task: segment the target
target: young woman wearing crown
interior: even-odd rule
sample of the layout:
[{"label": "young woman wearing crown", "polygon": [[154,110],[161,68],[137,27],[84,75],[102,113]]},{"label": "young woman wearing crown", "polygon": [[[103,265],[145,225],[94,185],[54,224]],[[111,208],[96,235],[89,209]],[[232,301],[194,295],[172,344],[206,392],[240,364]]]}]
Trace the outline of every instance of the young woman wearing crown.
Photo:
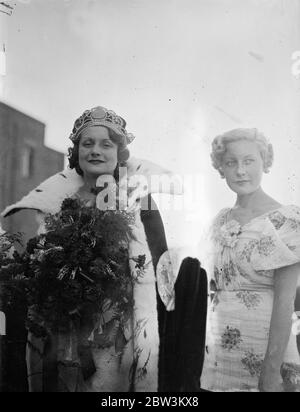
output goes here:
[{"label": "young woman wearing crown", "polygon": [[[167,248],[163,224],[158,210],[141,210],[142,199],[149,200],[151,191],[146,196],[137,189],[131,192],[131,204],[135,219],[133,230],[134,239],[130,243],[130,255],[135,256],[146,255],[146,262],[153,262],[146,266],[144,276],[134,287],[134,311],[130,320],[132,327],[131,332],[135,336],[124,336],[127,342],[122,353],[116,353],[114,342],[108,347],[93,348],[92,353],[95,369],[94,373],[85,380],[67,376],[63,378],[66,391],[122,392],[127,391],[158,391],[158,381],[159,338],[155,271],[158,260]],[[97,192],[96,181],[102,176],[114,176],[118,181],[118,169],[120,165],[127,168],[127,179],[136,174],[147,178],[152,174],[168,174],[169,172],[149,162],[129,158],[128,144],[133,140],[133,136],[127,132],[125,120],[113,112],[102,107],[97,107],[86,111],[75,122],[71,137],[74,146],[69,149],[69,169],[50,178],[14,205],[8,207],[2,215],[7,216],[21,209],[33,209],[38,211],[41,223],[40,231],[43,230],[43,216],[47,213],[57,213],[60,209],[62,201],[67,197],[76,197],[95,207]],[[32,350],[27,348],[27,360],[29,387],[30,391],[40,392],[45,390],[43,386],[43,364],[40,354]],[[39,347],[42,354],[43,350],[42,342],[30,335],[29,339],[35,339],[34,346]],[[145,365],[147,370],[141,378],[136,377]],[[134,325],[140,325],[140,333],[134,334]],[[135,271],[135,262],[130,260],[130,270]],[[102,332],[94,330],[94,334]],[[137,360],[136,356],[137,350],[139,355]]]}]

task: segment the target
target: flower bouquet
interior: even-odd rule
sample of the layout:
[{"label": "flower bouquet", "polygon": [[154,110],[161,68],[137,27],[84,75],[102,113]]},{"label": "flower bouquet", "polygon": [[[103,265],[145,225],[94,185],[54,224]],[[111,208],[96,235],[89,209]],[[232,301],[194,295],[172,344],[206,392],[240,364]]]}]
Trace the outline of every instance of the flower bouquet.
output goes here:
[{"label": "flower bouquet", "polygon": [[[46,232],[30,240],[23,254],[14,253],[14,259],[0,271],[1,278],[10,279],[10,284],[6,296],[7,304],[11,306],[26,303],[27,312],[26,323],[29,334],[34,339],[29,339],[32,351],[38,352],[41,357],[51,353],[51,357],[56,359],[56,364],[80,368],[79,348],[90,344],[102,349],[115,345],[116,351],[121,353],[127,343],[126,334],[126,326],[132,314],[134,305],[133,294],[133,285],[138,279],[134,278],[129,268],[129,242],[133,237],[132,226],[135,216],[123,211],[104,211],[89,207],[81,200],[68,198],[64,200],[60,212],[54,215],[47,215],[45,221]],[[134,260],[139,273],[142,277],[145,256],[137,256]]]},{"label": "flower bouquet", "polygon": [[[13,255],[15,250],[13,246],[17,243],[21,243],[21,235],[19,234],[13,235],[6,232],[2,230],[0,225],[0,272],[2,275],[0,278],[0,310],[4,310],[3,293],[3,289],[5,289],[6,283],[12,278],[9,276],[3,276],[8,267],[14,262]],[[6,333],[0,333],[1,335]]]}]

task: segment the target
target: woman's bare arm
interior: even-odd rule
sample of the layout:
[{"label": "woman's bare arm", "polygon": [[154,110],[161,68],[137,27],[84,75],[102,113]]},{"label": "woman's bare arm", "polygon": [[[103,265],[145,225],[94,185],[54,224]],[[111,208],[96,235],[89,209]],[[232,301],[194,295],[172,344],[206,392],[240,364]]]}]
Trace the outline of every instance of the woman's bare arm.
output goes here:
[{"label": "woman's bare arm", "polygon": [[270,326],[268,347],[263,365],[259,383],[259,389],[263,392],[271,392],[280,391],[282,387],[282,380],[280,375],[280,371],[287,345],[290,337],[292,321],[292,315],[294,311],[294,305],[298,278],[300,274],[300,263],[294,265],[282,268],[275,271],[274,288],[274,299],[273,308]]}]

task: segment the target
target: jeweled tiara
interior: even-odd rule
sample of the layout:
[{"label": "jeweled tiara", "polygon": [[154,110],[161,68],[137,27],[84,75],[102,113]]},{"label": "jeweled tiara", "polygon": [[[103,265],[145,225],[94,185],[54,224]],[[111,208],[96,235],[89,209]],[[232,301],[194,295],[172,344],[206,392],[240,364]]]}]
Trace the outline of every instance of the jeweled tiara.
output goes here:
[{"label": "jeweled tiara", "polygon": [[119,116],[113,111],[100,106],[87,110],[75,121],[70,138],[74,144],[79,140],[80,134],[86,127],[90,126],[94,126],[98,125],[107,127],[114,131],[117,134],[124,138],[125,145],[129,144],[135,139],[134,135],[126,131],[126,122],[123,118]]}]

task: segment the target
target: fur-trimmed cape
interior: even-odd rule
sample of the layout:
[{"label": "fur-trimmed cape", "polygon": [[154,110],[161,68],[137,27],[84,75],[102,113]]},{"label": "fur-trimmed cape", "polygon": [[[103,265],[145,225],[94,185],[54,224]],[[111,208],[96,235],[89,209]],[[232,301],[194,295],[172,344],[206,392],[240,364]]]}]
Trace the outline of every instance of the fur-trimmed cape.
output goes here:
[{"label": "fur-trimmed cape", "polygon": [[[131,245],[133,255],[145,253],[148,259],[152,259],[145,282],[137,285],[134,292],[135,304],[135,322],[149,318],[145,324],[144,329],[137,341],[138,348],[141,349],[140,368],[148,361],[148,372],[143,379],[135,382],[134,391],[156,391],[160,388],[158,367],[159,363],[159,333],[163,328],[161,324],[162,315],[164,308],[156,291],[155,273],[157,263],[160,257],[167,249],[167,245],[162,220],[156,207],[156,210],[139,210],[136,214],[136,236],[138,240]],[[63,200],[74,195],[83,184],[83,179],[73,170],[66,170],[51,177],[44,182],[15,204],[7,207],[1,215],[5,217],[24,209],[33,209],[43,214],[50,213],[55,213],[59,211]],[[136,159],[131,159],[127,164],[127,177],[139,175],[150,181],[152,175],[168,175],[176,184],[169,188],[165,188],[165,192],[178,194],[182,193],[181,183],[168,171],[150,162]],[[143,200],[153,201],[150,196],[153,191],[150,186],[149,194]],[[42,385],[39,390],[43,390]],[[105,390],[110,390],[106,386]]]}]

